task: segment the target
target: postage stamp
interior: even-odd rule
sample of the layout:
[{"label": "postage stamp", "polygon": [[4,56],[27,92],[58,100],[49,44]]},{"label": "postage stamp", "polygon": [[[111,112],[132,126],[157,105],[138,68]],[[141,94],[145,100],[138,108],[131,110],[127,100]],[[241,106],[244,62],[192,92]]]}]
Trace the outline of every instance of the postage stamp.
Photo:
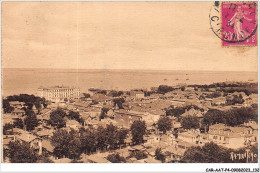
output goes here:
[{"label": "postage stamp", "polygon": [[238,3],[234,2],[230,3],[225,3],[225,2],[221,4],[222,8],[222,25],[223,29],[222,34],[223,39],[222,42],[223,46],[240,45],[244,45],[253,46],[257,44],[256,31],[257,26],[256,11],[256,3],[251,2],[243,3]]},{"label": "postage stamp", "polygon": [[257,6],[256,2],[221,2],[221,4],[216,1],[213,7],[210,12],[210,22],[212,31],[222,40],[222,46],[257,46]]}]

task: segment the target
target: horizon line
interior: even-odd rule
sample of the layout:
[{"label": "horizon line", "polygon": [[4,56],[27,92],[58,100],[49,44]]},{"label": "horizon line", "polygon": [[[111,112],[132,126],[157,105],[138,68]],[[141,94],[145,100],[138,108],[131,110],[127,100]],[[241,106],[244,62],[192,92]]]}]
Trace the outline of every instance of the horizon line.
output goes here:
[{"label": "horizon line", "polygon": [[27,68],[15,67],[2,67],[2,69],[40,69],[38,70],[45,69],[62,70],[104,70],[102,71],[116,70],[135,71],[196,71],[213,72],[259,72],[257,71],[246,71],[240,70],[242,71],[234,70],[179,70],[163,69],[104,69],[98,68],[94,69],[86,68],[36,68],[38,67],[34,68],[26,67]]}]

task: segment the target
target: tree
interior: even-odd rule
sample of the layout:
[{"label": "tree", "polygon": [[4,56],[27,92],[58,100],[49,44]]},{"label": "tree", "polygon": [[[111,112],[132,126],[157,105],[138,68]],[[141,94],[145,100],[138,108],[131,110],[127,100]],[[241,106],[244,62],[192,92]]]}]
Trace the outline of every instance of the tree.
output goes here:
[{"label": "tree", "polygon": [[165,155],[162,153],[161,148],[157,148],[155,151],[155,159],[160,160],[163,164],[165,161]]},{"label": "tree", "polygon": [[10,142],[8,146],[9,148],[8,155],[10,158],[11,163],[35,163],[37,162],[37,158],[38,156],[36,152],[35,152],[33,148],[31,148],[29,143],[16,141],[14,142]]},{"label": "tree", "polygon": [[7,131],[14,128],[13,124],[9,123],[5,123],[7,124],[4,124],[3,129],[3,134],[5,135],[9,135]]},{"label": "tree", "polygon": [[73,119],[77,121],[80,119],[80,114],[78,112],[70,111],[68,115],[67,116],[70,120],[74,120]]},{"label": "tree", "polygon": [[109,149],[114,149],[119,145],[124,144],[124,140],[126,139],[128,132],[128,130],[124,129],[120,129],[116,126],[115,126],[111,123],[105,128],[101,126],[100,125],[97,129],[91,128],[86,129],[82,128],[79,130],[81,145],[81,151],[84,153],[90,154],[90,153],[94,152],[98,149],[99,150]]},{"label": "tree", "polygon": [[125,129],[122,129],[118,130],[117,134],[118,144],[121,145],[125,143],[125,140],[127,137],[129,130]]},{"label": "tree", "polygon": [[195,116],[185,116],[187,117],[183,117],[181,123],[182,127],[185,129],[198,129],[200,126],[198,118]]},{"label": "tree", "polygon": [[18,128],[23,129],[24,125],[23,120],[19,118],[15,120],[13,124],[14,127]]},{"label": "tree", "polygon": [[137,120],[132,123],[134,124],[132,124],[130,129],[131,129],[132,136],[132,140],[135,144],[139,144],[143,142],[143,137],[146,132],[146,125],[145,121]]},{"label": "tree", "polygon": [[223,115],[221,111],[212,109],[212,110],[207,111],[207,112],[203,117],[203,119],[202,124],[203,124],[205,128],[205,131],[206,133],[209,128],[209,126],[223,120]]},{"label": "tree", "polygon": [[96,148],[100,150],[104,150],[107,146],[107,140],[106,129],[104,127],[100,126],[99,126],[96,131],[95,136],[96,134]]},{"label": "tree", "polygon": [[78,132],[74,131],[76,130],[72,130],[69,132],[70,138],[70,140],[68,144],[67,155],[68,153],[68,158],[77,159],[80,157],[81,151],[81,142],[78,136]]},{"label": "tree", "polygon": [[5,108],[4,111],[6,113],[10,113],[14,111],[14,107],[10,106],[9,106]]},{"label": "tree", "polygon": [[199,107],[195,105],[186,105],[188,106],[180,107],[175,107],[175,108],[171,106],[170,107],[166,109],[166,116],[173,116],[179,118],[181,114],[182,116],[183,112],[184,114],[186,110],[188,111],[193,108],[193,109],[197,110],[204,111],[204,109]]},{"label": "tree", "polygon": [[46,104],[46,100],[47,99],[43,98],[37,96],[25,94],[22,94],[18,95],[8,96],[6,100],[9,102],[10,101],[15,101],[24,102],[28,107],[28,109],[31,109],[33,105],[38,104],[36,103],[42,104]]},{"label": "tree", "polygon": [[99,117],[100,120],[105,118],[106,116],[107,118],[107,113],[109,110],[110,109],[104,107],[101,109],[101,113]]},{"label": "tree", "polygon": [[107,156],[107,160],[108,160],[112,163],[126,163],[126,162],[125,158],[119,155],[119,153],[115,153],[117,154],[114,153],[112,154],[111,154]]},{"label": "tree", "polygon": [[27,102],[26,105],[28,110],[32,110],[32,108],[34,104],[30,102]]},{"label": "tree", "polygon": [[124,109],[123,106],[124,101],[125,102],[124,98],[115,98],[114,100],[113,98],[114,106],[116,106],[117,105],[119,109]]},{"label": "tree", "polygon": [[83,93],[84,97],[86,98],[90,98],[90,94],[87,93]]},{"label": "tree", "polygon": [[2,102],[3,108],[4,109],[9,106],[10,106],[9,101],[5,99],[4,98]]},{"label": "tree", "polygon": [[43,103],[44,108],[47,108],[48,104],[46,101]]},{"label": "tree", "polygon": [[181,91],[185,91],[185,87],[183,86],[179,89],[181,89]]},{"label": "tree", "polygon": [[226,104],[229,105],[242,104],[244,101],[243,96],[240,94],[239,96],[235,95],[234,94],[233,99],[228,99],[226,100]]},{"label": "tree", "polygon": [[42,108],[42,106],[40,102],[36,102],[35,104],[36,110],[37,108],[38,114],[39,114]]},{"label": "tree", "polygon": [[173,87],[165,85],[160,85],[158,88],[157,92],[163,94],[167,93],[168,92],[172,91],[175,89]]},{"label": "tree", "polygon": [[24,121],[25,127],[26,125],[26,130],[30,131],[36,129],[34,128],[38,126],[38,120],[34,112],[30,110],[28,110],[26,114],[27,114],[27,116]]},{"label": "tree", "polygon": [[58,130],[54,132],[52,137],[51,138],[51,144],[55,147],[53,153],[55,156],[60,158],[64,156],[70,158],[70,159],[74,159],[79,158],[79,157],[81,153],[81,142],[78,136],[78,134],[75,130],[71,129],[70,133],[63,129],[58,129]]},{"label": "tree", "polygon": [[255,109],[251,107],[243,107],[241,108],[236,108],[225,111],[213,110],[209,110],[203,117],[203,125],[204,123],[207,127],[213,124],[220,123],[227,124],[225,125],[232,126],[236,126],[242,124],[251,120],[257,121],[258,120],[258,116],[257,109]]},{"label": "tree", "polygon": [[79,132],[80,134],[81,148],[82,152],[89,154],[92,152],[94,152],[96,149],[96,137],[94,129],[90,128],[87,129],[81,128]]},{"label": "tree", "polygon": [[172,127],[172,123],[170,119],[168,118],[170,117],[164,116],[162,118],[161,116],[157,123],[158,129],[158,130],[163,132],[165,135],[166,131],[172,130],[171,129]]},{"label": "tree", "polygon": [[98,93],[106,95],[107,93],[107,91],[105,90],[101,90],[96,93]]},{"label": "tree", "polygon": [[186,150],[182,159],[182,162],[189,163],[229,163],[233,161],[230,158],[230,154],[232,151],[232,150],[224,148],[212,142],[208,143],[207,143],[202,147],[199,146],[195,147],[193,146],[187,150]]},{"label": "tree", "polygon": [[64,119],[63,119],[66,115],[66,113],[61,109],[59,108],[51,112],[50,117],[49,124],[50,122],[51,126],[58,127],[56,128],[61,128],[66,126],[66,123]]},{"label": "tree", "polygon": [[117,91],[113,90],[109,92],[108,95],[114,97],[118,97],[122,95],[123,95],[123,91]]},{"label": "tree", "polygon": [[116,146],[118,142],[118,137],[117,132],[118,134],[118,128],[111,123],[110,125],[107,125],[106,130],[107,141],[106,142],[109,147],[109,148],[114,149]]},{"label": "tree", "polygon": [[131,152],[130,157],[134,157],[138,160],[144,159],[147,158],[147,154],[143,151],[133,151],[135,152]]},{"label": "tree", "polygon": [[14,107],[10,106],[9,101],[5,99],[3,99],[3,105],[4,113],[12,113],[10,112],[14,111]]}]

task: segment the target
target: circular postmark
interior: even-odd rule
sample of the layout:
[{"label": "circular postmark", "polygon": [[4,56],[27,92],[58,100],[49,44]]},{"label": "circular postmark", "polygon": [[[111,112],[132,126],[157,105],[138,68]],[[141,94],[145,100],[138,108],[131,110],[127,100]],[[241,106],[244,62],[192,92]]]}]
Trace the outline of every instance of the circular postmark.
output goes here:
[{"label": "circular postmark", "polygon": [[257,19],[257,4],[254,2],[223,2],[215,1],[213,5],[210,10],[209,17],[210,25],[213,32],[216,36],[222,40],[223,45],[242,44],[246,44],[251,45],[256,44]]}]

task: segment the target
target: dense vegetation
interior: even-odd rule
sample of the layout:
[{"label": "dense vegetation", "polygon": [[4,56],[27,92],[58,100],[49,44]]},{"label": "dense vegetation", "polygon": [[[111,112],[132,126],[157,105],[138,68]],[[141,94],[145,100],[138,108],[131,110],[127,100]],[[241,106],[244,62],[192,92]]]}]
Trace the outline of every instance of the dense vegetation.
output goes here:
[{"label": "dense vegetation", "polygon": [[200,127],[200,123],[198,117],[194,116],[185,116],[187,117],[183,117],[181,120],[181,124],[183,129],[188,129],[186,130],[191,129],[198,129]]},{"label": "dense vegetation", "polygon": [[209,91],[209,89],[214,88],[216,88],[216,91],[227,93],[242,92],[243,92],[247,95],[254,94],[252,93],[257,94],[258,92],[258,84],[256,83],[246,83],[241,82],[237,83],[228,83],[222,82],[224,83],[215,83],[208,85],[189,85],[189,87],[199,88],[203,90],[204,91]]},{"label": "dense vegetation", "polygon": [[158,130],[163,132],[164,134],[168,131],[171,130],[172,126],[172,122],[169,117],[165,116],[161,116],[163,117],[160,117],[157,123],[158,129]]},{"label": "dense vegetation", "polygon": [[126,163],[126,159],[123,157],[118,154],[120,153],[113,153],[115,154],[110,154],[107,156],[107,160],[108,160],[112,163]]},{"label": "dense vegetation", "polygon": [[[246,157],[239,159],[237,158],[232,160],[231,154],[234,153],[239,153],[243,154],[245,153],[245,149],[235,150],[222,147],[212,142],[210,142],[201,147],[200,146],[194,147],[192,147],[185,151],[184,155],[181,161],[185,163],[246,163]],[[257,146],[251,146],[249,151],[257,155],[258,151]],[[249,162],[255,163],[259,162],[258,161],[257,157],[253,159],[255,160],[249,159]]]},{"label": "dense vegetation", "polygon": [[239,104],[243,104],[244,102],[243,96],[240,94],[239,96],[235,95],[234,94],[233,98],[227,98],[226,101],[226,105],[232,105]]},{"label": "dense vegetation", "polygon": [[38,154],[31,146],[30,148],[30,144],[26,142],[14,141],[15,142],[10,142],[8,145],[8,149],[4,149],[4,158],[8,157],[9,158],[11,163],[49,163],[53,162],[46,156],[48,156],[46,153],[42,153],[42,155],[38,155]]},{"label": "dense vegetation", "polygon": [[188,111],[193,108],[193,109],[198,110],[204,111],[205,110],[195,105],[186,105],[188,106],[178,107],[174,107],[176,108],[172,107],[172,106],[167,109],[166,110],[166,114],[167,116],[171,116],[178,117],[184,113],[185,113],[186,109]]},{"label": "dense vegetation", "polygon": [[138,144],[143,143],[143,136],[145,135],[146,131],[146,123],[145,121],[137,120],[139,121],[134,121],[133,124],[132,123],[130,130],[131,128],[132,137],[132,141],[134,144]]},{"label": "dense vegetation", "polygon": [[163,153],[161,149],[162,148],[157,148],[155,151],[155,159],[160,160],[163,164],[165,161],[166,157]]},{"label": "dense vegetation", "polygon": [[114,108],[116,106],[118,106],[119,109],[124,109],[123,104],[125,102],[124,98],[114,98],[113,100],[114,104]]},{"label": "dense vegetation", "polygon": [[67,114],[63,109],[59,108],[57,108],[57,109],[53,111],[50,113],[50,117],[49,124],[54,127],[59,128],[65,127],[66,125],[66,123],[64,118],[66,117],[71,120],[75,120],[82,124],[84,123],[84,121],[81,117],[80,119],[80,114],[77,112],[71,111]]},{"label": "dense vegetation", "polygon": [[236,126],[244,123],[250,121],[248,120],[253,120],[257,122],[258,118],[258,116],[257,109],[250,107],[241,107],[243,108],[236,109],[236,108],[229,110],[225,111],[215,110],[210,110],[204,115],[203,119],[203,123],[208,126],[213,125],[211,124],[221,123],[225,124],[229,126]]},{"label": "dense vegetation", "polygon": [[111,124],[106,126],[106,128],[99,126],[97,129],[91,128],[86,129],[82,128],[78,131],[73,130],[72,128],[70,132],[62,129],[59,129],[54,133],[52,139],[51,137],[51,142],[54,147],[54,155],[58,157],[62,157],[64,156],[73,159],[79,158],[80,154],[83,153],[90,154],[99,150],[103,150],[114,149],[118,147],[123,144],[129,131],[125,129],[121,129]]},{"label": "dense vegetation", "polygon": [[134,151],[130,153],[130,157],[134,157],[138,160],[144,159],[148,157],[148,155],[143,151]]},{"label": "dense vegetation", "polygon": [[44,97],[42,98],[37,96],[25,94],[22,94],[18,95],[9,96],[5,99],[3,99],[3,108],[5,113],[9,113],[13,111],[13,109],[10,105],[9,102],[11,101],[15,101],[24,102],[27,108],[31,110],[34,104],[39,111],[42,107],[41,105],[42,105],[46,108],[48,104]]}]

